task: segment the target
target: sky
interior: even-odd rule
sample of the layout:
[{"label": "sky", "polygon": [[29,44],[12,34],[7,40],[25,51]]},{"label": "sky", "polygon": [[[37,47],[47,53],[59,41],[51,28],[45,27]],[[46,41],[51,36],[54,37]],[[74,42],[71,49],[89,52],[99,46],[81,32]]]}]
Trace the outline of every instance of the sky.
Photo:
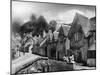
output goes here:
[{"label": "sky", "polygon": [[76,12],[81,14],[89,18],[91,18],[95,16],[95,7],[93,6],[82,6],[76,5],[62,4],[46,3],[30,2],[14,1],[12,1],[12,22],[17,20],[21,22],[21,23],[25,23],[25,22],[29,21],[30,16],[33,14],[34,14],[38,17],[39,15],[43,15],[46,19],[48,23],[49,21],[53,20],[56,20],[57,22],[61,22],[68,23],[66,24],[72,23],[73,20],[76,13]]}]

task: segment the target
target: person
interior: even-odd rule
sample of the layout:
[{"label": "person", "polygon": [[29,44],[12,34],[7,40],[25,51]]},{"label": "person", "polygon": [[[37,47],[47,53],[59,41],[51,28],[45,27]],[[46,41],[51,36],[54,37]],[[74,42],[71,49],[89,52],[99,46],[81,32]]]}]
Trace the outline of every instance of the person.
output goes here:
[{"label": "person", "polygon": [[68,64],[69,62],[69,57],[65,55],[63,58],[65,62],[66,61]]},{"label": "person", "polygon": [[65,62],[66,61],[68,63],[75,63],[74,59],[74,55],[70,56],[66,56],[66,54],[63,58]]},{"label": "person", "polygon": [[75,63],[74,59],[74,55],[73,55],[69,57],[70,61],[70,63]]}]

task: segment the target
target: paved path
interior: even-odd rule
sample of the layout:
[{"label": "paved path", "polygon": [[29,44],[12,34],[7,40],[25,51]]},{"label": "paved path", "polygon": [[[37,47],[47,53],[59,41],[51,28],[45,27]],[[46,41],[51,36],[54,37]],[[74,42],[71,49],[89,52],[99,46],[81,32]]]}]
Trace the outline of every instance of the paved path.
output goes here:
[{"label": "paved path", "polygon": [[73,65],[73,69],[76,70],[92,70],[96,68],[94,67],[83,66],[76,64],[78,65],[74,64]]}]

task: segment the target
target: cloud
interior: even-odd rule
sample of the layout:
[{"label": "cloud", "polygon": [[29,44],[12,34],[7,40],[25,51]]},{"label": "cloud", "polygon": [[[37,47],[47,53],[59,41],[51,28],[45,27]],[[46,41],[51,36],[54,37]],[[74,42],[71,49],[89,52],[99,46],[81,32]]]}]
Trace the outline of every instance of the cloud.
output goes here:
[{"label": "cloud", "polygon": [[76,12],[81,14],[84,15],[85,15],[82,11],[75,9],[70,10],[65,12],[61,12],[63,13],[58,14],[58,19],[63,22],[67,23],[71,23],[73,20],[76,13]]},{"label": "cloud", "polygon": [[95,11],[90,12],[92,11],[89,10],[86,10],[85,14],[86,13],[85,15],[89,18],[93,18],[92,17],[96,16],[96,15]]},{"label": "cloud", "polygon": [[12,20],[18,19],[19,20],[23,22],[27,22],[29,19],[31,15],[32,14],[39,15],[37,16],[42,15],[46,18],[47,22],[51,21],[49,20],[54,20],[61,21],[67,23],[71,23],[74,17],[76,12],[77,12],[86,16],[90,18],[94,16],[95,14],[94,7],[82,6],[67,5],[52,4],[41,3],[29,2],[19,2],[13,1],[12,4]]}]

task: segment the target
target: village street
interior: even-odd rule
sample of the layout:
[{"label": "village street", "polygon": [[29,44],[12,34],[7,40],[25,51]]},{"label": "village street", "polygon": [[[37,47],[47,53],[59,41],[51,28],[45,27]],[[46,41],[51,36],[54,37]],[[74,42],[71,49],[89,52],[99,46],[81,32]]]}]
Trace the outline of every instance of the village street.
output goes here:
[{"label": "village street", "polygon": [[[49,62],[51,65],[52,66],[56,69],[53,71],[66,71],[79,70],[86,70],[86,69],[90,70],[95,69],[95,67],[91,67],[83,66],[82,65],[78,63],[72,64],[68,64],[64,61],[59,61],[51,59],[49,59],[48,58]],[[21,68],[27,63],[28,64],[33,61],[34,61],[39,58],[42,58],[42,56],[37,55],[35,54],[25,53],[25,54],[19,57],[19,58],[12,61],[12,73],[14,73]],[[47,59],[47,57],[43,57],[43,58],[46,58]],[[31,66],[31,65],[30,64],[30,66]]]}]

